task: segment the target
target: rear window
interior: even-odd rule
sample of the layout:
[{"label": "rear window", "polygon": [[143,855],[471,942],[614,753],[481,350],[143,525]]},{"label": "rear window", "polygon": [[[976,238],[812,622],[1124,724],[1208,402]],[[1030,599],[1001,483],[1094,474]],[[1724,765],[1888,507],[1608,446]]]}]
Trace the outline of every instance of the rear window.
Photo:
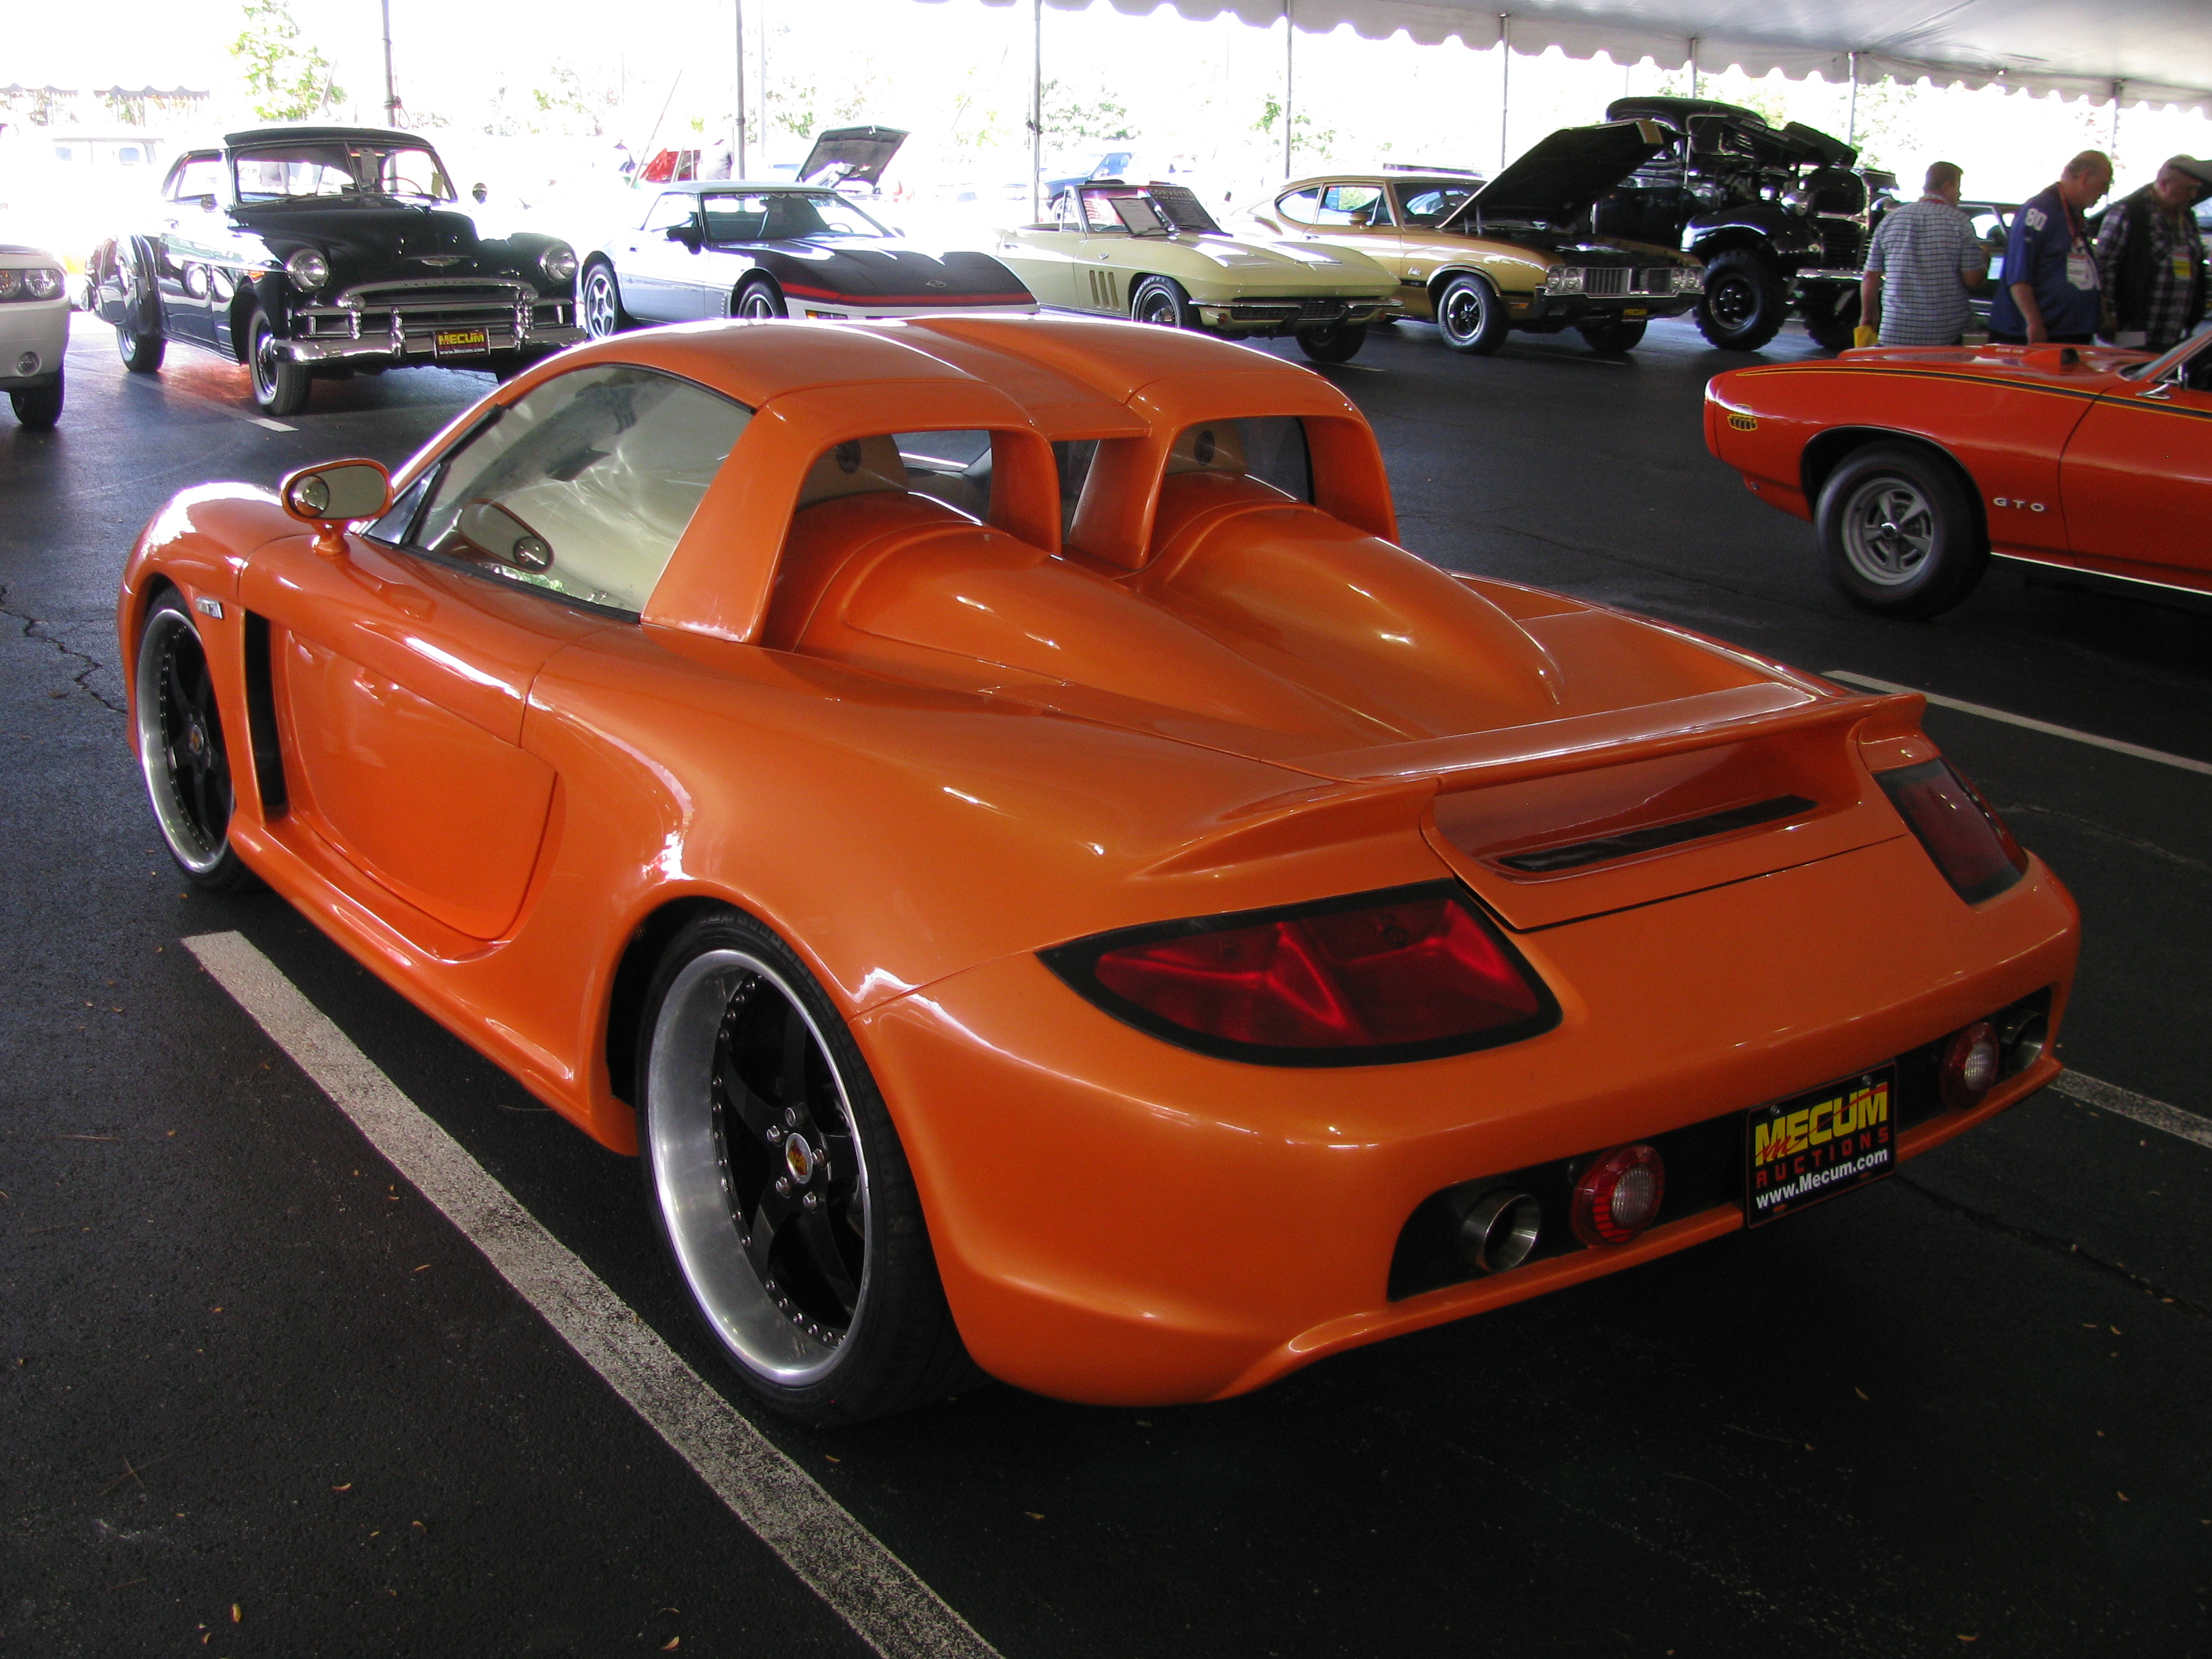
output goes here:
[{"label": "rear window", "polygon": [[1201,423],[1186,428],[1178,437],[1165,467],[1167,477],[1200,473],[1243,476],[1270,486],[1296,501],[1310,501],[1313,498],[1311,467],[1303,422],[1294,416],[1239,417]]}]

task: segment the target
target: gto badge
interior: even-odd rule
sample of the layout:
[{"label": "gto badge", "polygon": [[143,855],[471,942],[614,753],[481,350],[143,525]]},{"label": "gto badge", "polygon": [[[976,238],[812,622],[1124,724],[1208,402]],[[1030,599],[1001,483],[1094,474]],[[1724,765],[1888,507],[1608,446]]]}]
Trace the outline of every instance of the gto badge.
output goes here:
[{"label": "gto badge", "polygon": [[1727,422],[1732,428],[1747,432],[1758,430],[1759,422],[1755,417],[1743,414],[1731,412],[1727,416]]},{"label": "gto badge", "polygon": [[2045,504],[2039,501],[2029,501],[2020,498],[1992,497],[1992,503],[1996,507],[2029,510],[2039,514],[2046,511]]}]

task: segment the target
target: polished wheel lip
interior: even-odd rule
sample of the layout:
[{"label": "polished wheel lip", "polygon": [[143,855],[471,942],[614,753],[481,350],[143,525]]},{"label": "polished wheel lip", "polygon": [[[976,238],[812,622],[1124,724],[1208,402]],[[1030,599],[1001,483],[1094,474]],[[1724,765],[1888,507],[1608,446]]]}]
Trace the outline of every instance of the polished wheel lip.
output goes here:
[{"label": "polished wheel lip", "polygon": [[805,1389],[827,1376],[859,1332],[866,1316],[876,1251],[865,1249],[851,1322],[836,1340],[823,1341],[785,1312],[755,1269],[744,1249],[732,1200],[714,1096],[716,1040],[732,998],[748,980],[766,982],[797,1013],[822,1057],[857,1161],[854,1199],[865,1229],[869,1192],[866,1156],[848,1093],[814,1018],[782,972],[755,952],[726,946],[701,952],[681,968],[662,1000],[652,1036],[647,1086],[653,1108],[646,1115],[655,1200],[693,1300],[732,1356],[750,1372],[781,1388]]},{"label": "polished wheel lip", "polygon": [[1902,477],[1891,475],[1864,479],[1852,489],[1838,517],[1844,554],[1854,574],[1871,585],[1888,588],[1905,586],[1922,578],[1935,551],[1936,515],[1933,505],[1918,488]]},{"label": "polished wheel lip", "polygon": [[[205,877],[217,869],[228,849],[228,823],[235,799],[225,810],[224,833],[210,838],[205,828],[194,821],[178,775],[179,769],[204,769],[206,755],[222,756],[219,723],[210,733],[204,721],[176,707],[173,647],[179,639],[190,641],[206,676],[204,651],[190,621],[177,611],[165,607],[155,610],[141,640],[136,677],[134,713],[142,769],[152,807],[171,854],[193,875]],[[191,758],[179,758],[180,749]]]},{"label": "polished wheel lip", "polygon": [[584,327],[592,338],[610,338],[620,331],[615,280],[611,269],[604,264],[594,264],[586,275],[584,286]]},{"label": "polished wheel lip", "polygon": [[1176,307],[1172,295],[1156,289],[1147,294],[1136,309],[1136,320],[1148,324],[1167,326],[1177,326]]}]

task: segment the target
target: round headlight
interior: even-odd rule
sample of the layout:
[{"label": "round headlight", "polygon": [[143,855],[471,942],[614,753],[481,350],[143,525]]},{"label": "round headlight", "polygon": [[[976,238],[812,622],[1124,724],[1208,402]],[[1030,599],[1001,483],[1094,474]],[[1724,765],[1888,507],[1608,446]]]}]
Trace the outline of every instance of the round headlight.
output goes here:
[{"label": "round headlight", "polygon": [[62,294],[64,283],[63,272],[51,268],[33,268],[23,271],[23,284],[30,297],[36,300],[52,300]]},{"label": "round headlight", "polygon": [[329,281],[330,272],[327,258],[319,251],[311,247],[303,247],[292,253],[284,263],[285,272],[294,284],[303,290],[311,292],[320,289]]},{"label": "round headlight", "polygon": [[23,290],[22,273],[16,268],[0,269],[0,301],[16,299]]},{"label": "round headlight", "polygon": [[541,254],[539,263],[545,276],[553,282],[565,283],[574,278],[578,263],[574,250],[564,241],[550,246]]}]

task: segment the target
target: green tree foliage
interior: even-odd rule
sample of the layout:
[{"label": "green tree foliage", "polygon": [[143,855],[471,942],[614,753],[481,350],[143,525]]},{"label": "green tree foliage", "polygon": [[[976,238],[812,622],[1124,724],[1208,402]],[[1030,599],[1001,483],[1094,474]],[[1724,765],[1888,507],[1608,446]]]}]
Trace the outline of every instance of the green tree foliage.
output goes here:
[{"label": "green tree foliage", "polygon": [[1045,133],[1054,141],[1127,141],[1137,137],[1128,109],[1101,91],[1087,102],[1056,79],[1048,79],[1042,87],[1042,118]]},{"label": "green tree foliage", "polygon": [[[1302,152],[1323,159],[1334,152],[1338,135],[1334,128],[1316,129],[1310,116],[1298,112],[1291,119],[1292,156]],[[1279,135],[1278,125],[1285,112],[1282,100],[1271,92],[1263,98],[1261,115],[1252,125],[1252,130],[1273,138]]]},{"label": "green tree foliage", "polygon": [[256,112],[268,121],[307,118],[329,104],[343,102],[347,94],[333,82],[333,64],[316,47],[298,46],[300,31],[285,0],[247,0],[243,8],[243,27],[228,49],[239,62]]}]

